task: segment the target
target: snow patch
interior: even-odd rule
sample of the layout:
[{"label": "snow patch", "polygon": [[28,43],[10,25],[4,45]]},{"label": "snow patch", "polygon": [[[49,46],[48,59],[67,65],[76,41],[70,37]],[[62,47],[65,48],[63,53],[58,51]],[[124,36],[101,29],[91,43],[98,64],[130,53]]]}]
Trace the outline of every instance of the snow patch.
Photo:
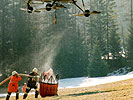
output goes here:
[{"label": "snow patch", "polygon": [[[3,98],[7,96],[7,93],[3,93],[5,94],[0,94],[0,98]],[[25,94],[23,93],[19,93],[19,96],[23,96]],[[11,96],[16,96],[16,93],[12,93]],[[34,94],[36,94],[34,92],[30,92],[29,95]]]},{"label": "snow patch", "polygon": [[129,67],[124,67],[119,69],[115,71],[113,71],[113,72],[108,74],[107,76],[113,76],[124,75],[128,73],[131,68]]},{"label": "snow patch", "polygon": [[93,86],[101,84],[109,83],[118,81],[128,79],[133,78],[133,71],[125,75],[118,75],[120,76],[116,75],[103,77],[91,78],[86,77],[74,78],[63,79],[59,80],[59,87],[60,89],[65,88],[73,88],[84,87]]}]

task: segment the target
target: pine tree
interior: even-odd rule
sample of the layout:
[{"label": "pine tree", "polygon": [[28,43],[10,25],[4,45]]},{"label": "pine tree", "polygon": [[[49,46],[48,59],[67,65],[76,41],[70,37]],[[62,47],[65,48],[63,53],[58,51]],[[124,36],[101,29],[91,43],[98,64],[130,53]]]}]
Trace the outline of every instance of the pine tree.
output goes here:
[{"label": "pine tree", "polygon": [[128,44],[128,61],[130,68],[131,66],[133,70],[133,26],[130,26],[129,32],[130,32]]},{"label": "pine tree", "polygon": [[107,60],[108,64],[109,64],[111,69],[120,68],[118,67],[123,67],[122,63],[118,63],[118,62],[122,62],[122,56],[120,54],[121,50],[122,52],[120,44],[120,38],[118,34],[117,14],[115,9],[116,7],[116,2],[114,0],[110,1],[111,0],[106,0],[106,19],[107,17],[106,22],[106,28],[107,26],[106,32],[107,36],[106,37],[106,42],[107,40],[106,44],[107,56],[108,57]]},{"label": "pine tree", "polygon": [[72,10],[65,10],[63,11],[66,13],[58,14],[63,16],[59,19],[57,19],[59,24],[64,25],[62,26],[58,26],[62,28],[61,29],[60,32],[64,33],[63,39],[61,41],[60,47],[60,51],[56,57],[55,59],[54,66],[55,64],[54,68],[61,76],[62,78],[71,77],[76,77],[85,76],[87,72],[87,67],[86,65],[87,61],[86,57],[87,55],[84,48],[84,45],[82,44],[83,40],[82,35],[80,33],[79,29],[77,29],[76,25],[76,18],[72,16],[69,16],[69,14],[73,14],[75,9],[73,6],[73,10],[72,8],[67,8]]},{"label": "pine tree", "polygon": [[[120,39],[119,35],[118,34],[118,26],[116,10],[116,2],[113,0],[109,1],[111,0],[93,0],[95,1],[91,1],[90,10],[96,10],[101,11],[101,14],[93,16],[90,16],[90,20],[88,27],[89,25],[88,36],[88,45],[90,49],[89,51],[90,55],[91,55],[91,51],[92,53],[94,49],[95,51],[94,45],[96,44],[96,40],[99,47],[99,48],[101,51],[101,53],[105,60],[109,64],[111,69],[120,68],[118,67],[123,67],[123,64],[117,62],[122,62],[122,58],[123,59],[119,52],[121,52]],[[112,54],[113,56],[113,58],[109,57],[110,55],[108,54]],[[91,56],[90,56],[90,62],[92,58],[93,60],[93,56]]]},{"label": "pine tree", "polygon": [[[2,3],[2,5],[0,9],[1,13],[0,16],[1,16],[0,20],[1,24],[0,23],[1,31],[1,51],[0,49],[1,57],[1,66],[3,77],[8,76],[11,74],[11,71],[15,70],[19,72],[21,72],[30,62],[26,59],[29,59],[29,56],[26,54],[30,54],[26,52],[28,48],[31,53],[31,50],[27,47],[29,46],[31,42],[30,41],[30,34],[31,36],[30,27],[29,29],[28,24],[29,20],[25,19],[28,17],[24,15],[24,13],[22,14],[21,10],[20,12],[21,1],[15,1],[7,0],[3,0]],[[29,68],[28,66],[27,69]],[[30,24],[29,26],[31,26]]]},{"label": "pine tree", "polygon": [[128,41],[128,61],[130,68],[131,66],[133,70],[133,6],[132,8],[133,4],[133,1],[131,0],[131,9],[130,13],[131,19],[129,20],[131,20],[129,32],[130,33]]},{"label": "pine tree", "polygon": [[88,70],[89,76],[91,77],[95,77],[106,76],[108,71],[108,66],[106,62],[100,57],[102,57],[101,52],[101,51],[98,45],[95,46],[95,51],[94,51],[92,60],[89,65]]}]

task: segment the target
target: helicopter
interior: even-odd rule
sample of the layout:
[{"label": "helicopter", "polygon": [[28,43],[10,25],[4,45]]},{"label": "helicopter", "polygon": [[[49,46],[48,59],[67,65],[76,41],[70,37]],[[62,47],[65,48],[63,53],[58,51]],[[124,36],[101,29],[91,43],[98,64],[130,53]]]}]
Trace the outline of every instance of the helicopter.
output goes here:
[{"label": "helicopter", "polygon": [[[27,5],[27,12],[30,13],[35,12],[33,6],[31,5],[36,4],[46,4],[45,8],[43,7],[45,9],[40,9],[38,10],[43,10],[50,11],[54,9],[67,8],[62,4],[59,3],[73,3],[73,1],[73,0],[24,0],[24,1]],[[76,2],[76,0],[74,0],[74,2]],[[21,8],[21,10],[22,10],[22,9]],[[25,11],[26,11],[26,10],[25,9]]]},{"label": "helicopter", "polygon": [[[84,0],[80,0],[82,1],[82,4],[84,8],[83,10],[77,3],[77,0],[28,0],[27,3],[27,8],[29,13],[32,13],[30,12],[34,11],[32,6],[30,5],[35,4],[42,4],[47,3],[45,8],[39,9],[40,10],[44,10],[49,11],[53,9],[67,8],[65,6],[60,4],[59,6],[59,3],[71,3],[75,5],[78,9],[82,11],[82,13],[80,14],[76,14],[71,16],[82,16],[89,17],[90,15],[99,14],[102,12],[98,11],[94,11],[90,12],[90,10],[86,9],[85,8]],[[26,3],[26,0],[25,1]]]},{"label": "helicopter", "polygon": [[[21,8],[19,9],[25,11],[29,13],[35,12],[39,13],[43,11],[47,11],[48,8],[43,7],[39,8],[35,8],[31,6],[27,3],[27,8]],[[58,10],[62,8],[67,8],[62,4],[56,3],[49,9],[54,10]]]}]

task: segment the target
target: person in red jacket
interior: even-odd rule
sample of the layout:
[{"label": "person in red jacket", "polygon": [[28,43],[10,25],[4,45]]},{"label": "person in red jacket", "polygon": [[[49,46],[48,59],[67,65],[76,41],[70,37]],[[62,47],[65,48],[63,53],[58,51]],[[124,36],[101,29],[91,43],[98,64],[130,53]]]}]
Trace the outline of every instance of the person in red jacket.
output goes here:
[{"label": "person in red jacket", "polygon": [[27,85],[25,82],[23,88],[23,93],[27,92],[26,91]]},{"label": "person in red jacket", "polygon": [[10,78],[10,81],[8,85],[8,93],[6,99],[7,100],[9,100],[10,96],[12,92],[16,92],[16,100],[20,99],[19,98],[18,84],[18,82],[22,79],[15,70],[14,72],[13,70],[12,75]]}]

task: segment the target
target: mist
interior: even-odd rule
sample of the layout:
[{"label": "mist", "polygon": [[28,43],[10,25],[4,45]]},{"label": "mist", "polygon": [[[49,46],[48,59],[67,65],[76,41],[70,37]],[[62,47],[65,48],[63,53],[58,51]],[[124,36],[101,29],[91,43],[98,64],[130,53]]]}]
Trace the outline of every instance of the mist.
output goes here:
[{"label": "mist", "polygon": [[51,36],[49,41],[47,42],[47,46],[46,44],[43,48],[41,48],[39,52],[35,54],[34,55],[33,61],[35,61],[35,65],[39,65],[39,64],[41,65],[36,67],[38,68],[40,73],[44,72],[45,71],[46,71],[54,66],[53,63],[54,60],[56,56],[60,50],[60,41],[61,41],[63,37],[63,33],[58,33],[60,34],[55,34]]}]

